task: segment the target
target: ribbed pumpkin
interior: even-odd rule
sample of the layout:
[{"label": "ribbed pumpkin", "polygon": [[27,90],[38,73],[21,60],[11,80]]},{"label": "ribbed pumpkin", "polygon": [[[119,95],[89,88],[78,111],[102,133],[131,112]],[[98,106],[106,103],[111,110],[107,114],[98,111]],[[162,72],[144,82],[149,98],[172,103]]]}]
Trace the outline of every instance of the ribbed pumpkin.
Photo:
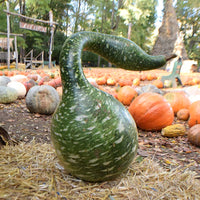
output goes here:
[{"label": "ribbed pumpkin", "polygon": [[26,105],[30,112],[33,113],[46,114],[48,115],[53,114],[58,105],[60,100],[59,101],[59,96],[56,90],[56,89],[51,86],[47,85],[43,85],[41,86],[33,86],[29,91],[27,94],[26,99]]},{"label": "ribbed pumpkin", "polygon": [[164,97],[171,105],[173,109],[175,115],[180,109],[186,108],[188,109],[190,105],[191,104],[189,99],[184,92],[169,92],[165,94]]},{"label": "ribbed pumpkin", "polygon": [[189,108],[190,117],[188,123],[190,127],[194,126],[196,124],[200,124],[200,100],[198,101],[196,101],[191,104]]},{"label": "ribbed pumpkin", "polygon": [[120,102],[125,105],[130,105],[130,104],[135,97],[137,96],[137,92],[136,91],[133,87],[129,86],[124,86],[120,88],[117,94],[117,97]]},{"label": "ribbed pumpkin", "polygon": [[129,111],[134,119],[138,127],[144,130],[160,130],[165,127],[171,125],[174,119],[174,115],[173,110],[171,106],[166,100],[163,96],[156,93],[152,93],[151,92],[147,93],[144,93],[135,98],[132,102],[129,108]]}]

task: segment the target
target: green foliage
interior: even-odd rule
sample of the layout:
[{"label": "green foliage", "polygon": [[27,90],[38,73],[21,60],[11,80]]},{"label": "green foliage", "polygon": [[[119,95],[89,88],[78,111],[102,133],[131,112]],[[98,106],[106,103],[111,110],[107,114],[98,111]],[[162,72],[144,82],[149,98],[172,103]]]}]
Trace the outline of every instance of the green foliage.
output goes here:
[{"label": "green foliage", "polygon": [[184,41],[189,58],[192,59],[197,60],[200,64],[200,31],[199,33],[200,27],[200,2],[197,0],[187,0],[185,1],[177,1],[176,8],[177,13],[177,17],[180,22],[180,28],[181,30],[184,34]]},{"label": "green foliage", "polygon": [[126,0],[123,8],[119,10],[119,14],[124,21],[124,24],[128,26],[130,24],[132,25],[131,30],[131,35],[130,39],[134,41],[140,46],[147,51],[149,50],[149,45],[151,42],[151,37],[155,27],[154,23],[156,19],[156,12],[155,8],[157,4],[157,0],[133,0],[135,1]]},{"label": "green foliage", "polygon": [[52,57],[52,60],[56,60],[57,63],[59,63],[59,58],[60,52],[64,42],[67,38],[64,34],[64,33],[59,31],[57,32],[56,33],[54,37],[54,45]]},{"label": "green foliage", "polygon": [[7,25],[6,16],[6,15],[3,11],[5,8],[5,6],[0,6],[0,25],[1,23],[0,27],[0,31],[2,32],[6,32]]}]

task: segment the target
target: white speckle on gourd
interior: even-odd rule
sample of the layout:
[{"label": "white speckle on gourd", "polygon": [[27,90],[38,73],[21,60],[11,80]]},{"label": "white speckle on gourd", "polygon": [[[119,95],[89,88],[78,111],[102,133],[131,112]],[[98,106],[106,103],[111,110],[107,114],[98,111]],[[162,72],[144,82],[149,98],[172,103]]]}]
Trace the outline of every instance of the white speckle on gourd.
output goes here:
[{"label": "white speckle on gourd", "polygon": [[62,134],[55,132],[54,131],[55,135],[62,137]]},{"label": "white speckle on gourd", "polygon": [[83,121],[89,117],[86,115],[79,115],[75,117],[75,120],[82,123],[86,123],[87,122]]},{"label": "white speckle on gourd", "polygon": [[110,161],[106,162],[104,162],[103,165],[105,165],[105,166],[110,164],[112,162]]},{"label": "white speckle on gourd", "polygon": [[95,129],[95,126],[91,126],[93,127],[89,127],[86,129],[91,130]]},{"label": "white speckle on gourd", "polygon": [[124,137],[123,134],[119,139],[114,142],[116,144],[118,144],[122,142]]},{"label": "white speckle on gourd", "polygon": [[88,163],[94,163],[98,161],[98,158],[94,158],[94,159],[88,161]]},{"label": "white speckle on gourd", "polygon": [[123,132],[125,129],[124,125],[121,123],[120,124],[119,122],[118,127],[119,132]]},{"label": "white speckle on gourd", "polygon": [[68,155],[68,156],[73,159],[77,159],[81,157],[80,156],[76,154],[77,155],[73,154],[72,154]]},{"label": "white speckle on gourd", "polygon": [[102,123],[104,123],[109,120],[112,119],[108,116],[102,120]]},{"label": "white speckle on gourd", "polygon": [[113,170],[115,168],[113,167],[109,167],[111,168],[107,168],[103,170],[101,171],[103,172],[109,172]]}]

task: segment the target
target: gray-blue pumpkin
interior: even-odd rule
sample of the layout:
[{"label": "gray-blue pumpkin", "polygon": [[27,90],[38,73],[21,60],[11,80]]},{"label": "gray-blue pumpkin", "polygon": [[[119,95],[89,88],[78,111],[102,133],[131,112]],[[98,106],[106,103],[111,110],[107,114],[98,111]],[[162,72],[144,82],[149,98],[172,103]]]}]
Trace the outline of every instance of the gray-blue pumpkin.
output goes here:
[{"label": "gray-blue pumpkin", "polygon": [[30,112],[33,113],[46,114],[48,115],[53,114],[58,105],[60,100],[59,101],[59,96],[56,90],[56,89],[51,86],[47,85],[44,85],[40,86],[33,86],[28,92],[26,98],[26,105]]}]

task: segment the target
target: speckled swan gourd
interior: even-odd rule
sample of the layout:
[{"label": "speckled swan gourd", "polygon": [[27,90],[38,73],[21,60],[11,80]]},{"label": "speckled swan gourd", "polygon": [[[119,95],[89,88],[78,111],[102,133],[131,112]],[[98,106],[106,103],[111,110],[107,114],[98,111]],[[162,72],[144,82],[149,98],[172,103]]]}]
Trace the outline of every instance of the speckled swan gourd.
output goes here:
[{"label": "speckled swan gourd", "polygon": [[83,73],[81,62],[82,51],[85,49],[97,53],[117,66],[125,69],[138,70],[146,70],[160,67],[166,63],[167,59],[163,56],[152,56],[148,55],[139,47],[133,42],[124,38],[103,34],[91,32],[79,32],[69,37],[64,44],[60,56],[60,69],[63,88],[63,94],[62,99],[52,119],[51,132],[51,137],[58,157],[61,161],[66,171],[74,176],[86,181],[90,181],[94,182],[101,181],[110,180],[120,175],[129,166],[136,154],[138,142],[137,139],[137,129],[133,118],[124,106],[110,95],[101,91],[90,84]]}]

